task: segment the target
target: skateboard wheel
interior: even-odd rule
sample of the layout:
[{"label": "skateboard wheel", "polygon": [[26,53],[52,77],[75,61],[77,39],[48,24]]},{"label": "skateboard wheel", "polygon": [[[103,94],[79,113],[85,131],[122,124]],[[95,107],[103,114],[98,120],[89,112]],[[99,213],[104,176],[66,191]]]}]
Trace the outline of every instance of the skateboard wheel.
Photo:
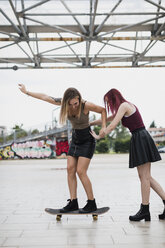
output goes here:
[{"label": "skateboard wheel", "polygon": [[94,221],[98,220],[98,215],[93,215],[93,219]]},{"label": "skateboard wheel", "polygon": [[63,215],[57,215],[56,218],[57,221],[60,221],[62,216]]}]

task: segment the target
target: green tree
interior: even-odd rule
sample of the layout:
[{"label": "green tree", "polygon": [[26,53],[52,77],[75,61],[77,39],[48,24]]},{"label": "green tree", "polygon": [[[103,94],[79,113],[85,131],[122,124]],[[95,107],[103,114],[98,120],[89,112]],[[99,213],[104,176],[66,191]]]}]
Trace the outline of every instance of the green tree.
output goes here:
[{"label": "green tree", "polygon": [[118,153],[125,153],[129,152],[130,138],[128,138],[124,139],[116,140],[114,147],[115,152]]},{"label": "green tree", "polygon": [[150,128],[156,128],[156,126],[155,121],[152,121],[151,125],[150,123]]},{"label": "green tree", "polygon": [[100,129],[101,131],[101,126],[94,126],[94,129],[93,129],[98,136]]},{"label": "green tree", "polygon": [[31,131],[31,133],[32,135],[39,134],[39,130],[37,129],[35,129]]},{"label": "green tree", "polygon": [[106,139],[101,139],[100,141],[96,143],[96,151],[99,153],[108,153],[109,151],[109,141]]},{"label": "green tree", "polygon": [[113,130],[112,134],[113,138],[115,138],[117,140],[124,139],[130,137],[130,134],[127,128],[124,127],[121,123],[120,121],[114,130]]},{"label": "green tree", "polygon": [[162,143],[161,141],[159,145],[161,146],[165,146],[165,141],[162,141]]},{"label": "green tree", "polygon": [[23,124],[20,125],[20,126],[16,124],[12,129],[13,129],[16,134],[16,138],[20,138],[25,137],[27,136],[27,132],[22,128]]},{"label": "green tree", "polygon": [[[106,153],[110,151],[108,150],[113,150],[116,152],[128,152],[129,150],[129,144],[131,136],[127,128],[124,127],[120,122],[112,132],[111,132],[102,139],[98,140],[97,141],[96,148],[96,152],[101,153]],[[95,126],[94,129],[95,133],[98,134],[101,128],[100,126]]]},{"label": "green tree", "polygon": [[3,143],[4,140],[3,137],[0,137],[0,143]]},{"label": "green tree", "polygon": [[[124,144],[126,142],[127,144],[127,140],[129,141],[131,136],[130,135],[130,134],[127,128],[124,127],[121,123],[122,122],[119,122],[115,129],[109,134],[110,140],[110,148],[116,152],[127,152],[128,150]],[[121,145],[122,144],[124,145]]]}]

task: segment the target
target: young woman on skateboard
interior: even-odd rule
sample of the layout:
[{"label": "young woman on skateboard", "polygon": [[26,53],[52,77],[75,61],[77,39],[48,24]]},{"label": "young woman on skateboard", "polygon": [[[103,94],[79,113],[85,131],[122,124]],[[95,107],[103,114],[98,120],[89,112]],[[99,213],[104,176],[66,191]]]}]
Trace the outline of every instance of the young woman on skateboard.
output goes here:
[{"label": "young woman on skateboard", "polygon": [[[93,130],[92,134],[94,138],[99,139],[110,133],[113,129],[114,130],[118,123],[121,121],[123,125],[128,128],[132,134],[130,145],[129,168],[137,168],[138,173],[141,184],[142,203],[139,211],[134,215],[128,217],[132,221],[139,221],[143,219],[150,221],[149,201],[150,193],[150,187],[160,196],[165,206],[165,192],[159,184],[151,175],[151,162],[155,162],[161,160],[161,158],[153,140],[150,135],[145,128],[142,118],[137,107],[125,99],[124,98],[119,91],[115,89],[112,89],[105,94],[104,99],[105,104],[108,114],[111,110],[112,116],[108,117],[106,121],[112,121],[105,130],[103,135],[96,135]],[[159,219],[165,219],[165,208],[164,211],[160,216],[159,214]],[[90,123],[93,125],[99,124],[99,120]]]},{"label": "young woman on skateboard", "polygon": [[88,198],[87,203],[81,211],[84,213],[94,212],[97,208],[97,206],[94,198],[91,181],[88,177],[87,172],[89,165],[95,149],[95,140],[89,131],[91,131],[89,123],[89,112],[92,111],[101,114],[102,129],[100,131],[100,135],[102,135],[106,126],[106,112],[105,108],[83,100],[78,90],[74,88],[68,88],[64,93],[63,98],[56,98],[40,93],[31,92],[26,90],[26,88],[23,84],[19,84],[19,88],[23,93],[35,98],[57,105],[61,105],[60,121],[63,125],[67,119],[71,122],[73,130],[72,131],[72,140],[70,144],[67,159],[67,169],[68,185],[70,193],[70,198],[66,206],[60,210],[61,213],[65,213],[71,211],[78,210],[79,208],[77,198],[77,180],[76,175],[77,173],[82,183]]}]

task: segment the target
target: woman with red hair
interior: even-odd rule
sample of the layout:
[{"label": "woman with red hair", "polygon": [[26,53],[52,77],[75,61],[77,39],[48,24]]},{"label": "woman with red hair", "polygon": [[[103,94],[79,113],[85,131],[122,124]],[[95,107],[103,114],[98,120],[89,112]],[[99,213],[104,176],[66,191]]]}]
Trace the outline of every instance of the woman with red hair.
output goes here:
[{"label": "woman with red hair", "polygon": [[[125,99],[120,92],[116,89],[112,89],[106,93],[104,97],[104,102],[108,113],[111,112],[112,116],[108,117],[106,121],[111,121],[111,122],[104,131],[104,135],[96,135],[94,131],[92,131],[92,135],[97,139],[102,138],[113,130],[121,120],[123,126],[128,128],[132,134],[130,145],[129,164],[129,168],[137,168],[138,173],[141,184],[142,203],[139,211],[134,215],[128,217],[132,221],[139,221],[143,219],[146,221],[150,221],[149,201],[150,193],[150,187],[160,196],[165,206],[165,192],[159,184],[151,175],[151,162],[155,162],[161,160],[161,158],[153,140],[150,135],[145,128],[142,118],[137,107],[133,104]],[[165,208],[163,213],[159,215],[159,219],[165,219]],[[98,120],[91,123],[93,125],[100,124],[102,121]]]}]

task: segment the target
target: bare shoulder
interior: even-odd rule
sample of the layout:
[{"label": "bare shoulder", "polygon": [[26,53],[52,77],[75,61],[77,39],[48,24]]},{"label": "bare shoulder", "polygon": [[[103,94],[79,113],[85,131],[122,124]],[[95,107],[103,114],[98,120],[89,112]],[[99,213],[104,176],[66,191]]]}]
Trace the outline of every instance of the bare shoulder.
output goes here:
[{"label": "bare shoulder", "polygon": [[83,100],[85,107],[85,109],[90,110],[96,109],[97,108],[101,106],[98,105],[88,101],[85,101]]},{"label": "bare shoulder", "polygon": [[122,114],[123,112],[125,116],[128,116],[132,114],[136,109],[134,105],[132,103],[128,102],[124,102],[120,105],[119,110]]},{"label": "bare shoulder", "polygon": [[84,113],[86,113],[90,111],[97,112],[97,113],[101,113],[106,109],[102,107],[91,102],[85,101],[83,102],[85,102]]},{"label": "bare shoulder", "polygon": [[130,107],[130,103],[126,102],[123,102],[122,104],[121,102],[120,109],[125,109],[126,110]]},{"label": "bare shoulder", "polygon": [[95,104],[86,100],[82,100],[83,104],[84,102],[85,107],[87,107],[87,108],[91,106],[94,106]]},{"label": "bare shoulder", "polygon": [[84,113],[87,114],[91,109],[91,107],[92,103],[91,103],[86,100],[82,100],[82,102],[84,105]]}]

